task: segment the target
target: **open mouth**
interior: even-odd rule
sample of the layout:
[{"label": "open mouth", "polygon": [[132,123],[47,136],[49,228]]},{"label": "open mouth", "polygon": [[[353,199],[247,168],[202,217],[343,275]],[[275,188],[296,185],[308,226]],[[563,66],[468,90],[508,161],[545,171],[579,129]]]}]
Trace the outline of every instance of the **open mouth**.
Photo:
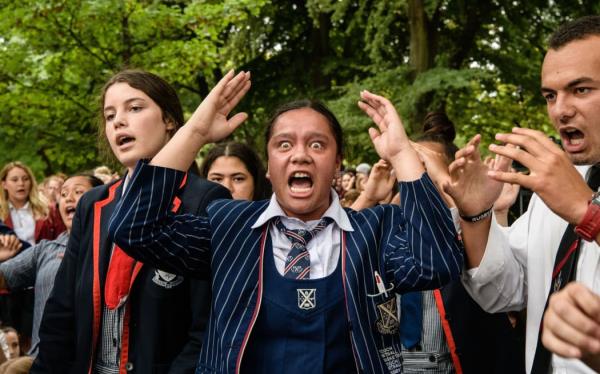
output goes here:
[{"label": "open mouth", "polygon": [[70,206],[65,208],[66,217],[70,219],[72,219],[74,215],[76,210],[75,207]]},{"label": "open mouth", "polygon": [[136,138],[126,135],[121,135],[117,137],[116,142],[117,146],[121,146],[129,143],[134,141],[135,139]]},{"label": "open mouth", "polygon": [[570,146],[575,147],[583,145],[584,139],[584,134],[580,130],[571,128],[560,130],[561,137],[565,146]]},{"label": "open mouth", "polygon": [[293,193],[304,193],[308,192],[312,189],[313,185],[312,177],[308,173],[302,172],[295,172],[289,177],[288,181],[288,185]]}]

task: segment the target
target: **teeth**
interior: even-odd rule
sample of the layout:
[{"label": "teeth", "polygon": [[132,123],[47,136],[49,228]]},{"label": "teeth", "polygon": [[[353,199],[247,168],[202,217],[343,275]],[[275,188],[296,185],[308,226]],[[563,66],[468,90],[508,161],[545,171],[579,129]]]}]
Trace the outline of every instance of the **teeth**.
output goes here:
[{"label": "teeth", "polygon": [[564,131],[569,134],[573,133],[577,131],[576,129],[568,129]]},{"label": "teeth", "polygon": [[293,174],[293,177],[297,178],[301,178],[308,177],[310,176],[306,173],[301,172],[297,172]]},{"label": "teeth", "polygon": [[570,142],[573,145],[579,145],[583,143],[583,139],[571,139]]},{"label": "teeth", "polygon": [[310,191],[312,189],[309,187],[303,187],[305,188],[293,186],[289,188],[291,189],[291,191],[295,193],[301,193]]}]

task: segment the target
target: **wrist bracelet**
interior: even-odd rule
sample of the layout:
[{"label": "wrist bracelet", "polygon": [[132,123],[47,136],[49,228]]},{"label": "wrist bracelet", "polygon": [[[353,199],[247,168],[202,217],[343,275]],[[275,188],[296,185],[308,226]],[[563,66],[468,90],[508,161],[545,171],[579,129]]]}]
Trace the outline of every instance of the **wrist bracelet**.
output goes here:
[{"label": "wrist bracelet", "polygon": [[468,222],[474,223],[484,219],[492,215],[492,211],[493,207],[492,205],[491,207],[476,215],[470,216],[466,216],[459,213],[460,218]]}]

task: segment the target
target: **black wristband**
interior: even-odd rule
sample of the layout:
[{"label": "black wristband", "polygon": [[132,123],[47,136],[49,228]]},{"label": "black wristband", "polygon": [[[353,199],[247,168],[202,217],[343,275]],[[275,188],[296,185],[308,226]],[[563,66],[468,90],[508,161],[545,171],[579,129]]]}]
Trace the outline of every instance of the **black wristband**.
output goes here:
[{"label": "black wristband", "polygon": [[492,215],[492,212],[493,206],[476,215],[471,216],[467,216],[460,214],[459,213],[460,218],[468,222],[474,223],[484,219]]}]

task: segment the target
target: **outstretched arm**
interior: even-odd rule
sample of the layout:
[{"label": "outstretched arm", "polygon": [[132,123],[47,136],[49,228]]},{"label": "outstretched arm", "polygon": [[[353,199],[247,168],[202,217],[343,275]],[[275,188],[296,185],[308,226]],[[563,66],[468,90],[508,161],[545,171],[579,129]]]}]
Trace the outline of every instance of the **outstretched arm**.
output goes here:
[{"label": "outstretched arm", "polygon": [[206,144],[218,141],[230,135],[247,117],[247,113],[239,113],[228,119],[227,116],[248,91],[250,87],[250,72],[241,72],[235,75],[232,69],[223,77],[202,102],[188,121],[161,150],[151,161],[152,165],[166,167],[186,172],[195,159],[198,151]]}]

